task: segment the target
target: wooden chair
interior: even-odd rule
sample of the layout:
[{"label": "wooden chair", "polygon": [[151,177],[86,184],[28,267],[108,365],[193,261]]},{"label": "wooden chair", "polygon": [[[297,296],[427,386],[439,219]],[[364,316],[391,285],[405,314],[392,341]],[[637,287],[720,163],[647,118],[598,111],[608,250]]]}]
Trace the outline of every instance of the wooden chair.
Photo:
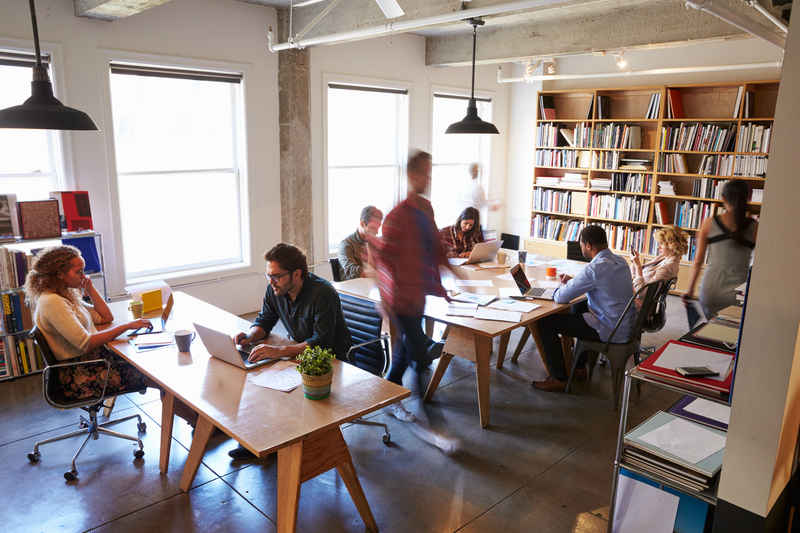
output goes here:
[{"label": "wooden chair", "polygon": [[29,461],[35,463],[41,458],[39,447],[46,444],[85,435],[83,443],[72,459],[70,470],[64,474],[64,478],[68,481],[76,480],[78,473],[76,466],[77,459],[90,439],[97,440],[101,434],[137,442],[137,448],[133,453],[135,459],[139,459],[144,456],[143,444],[141,439],[107,429],[107,427],[132,419],[137,419],[137,430],[142,433],[146,431],[146,425],[138,414],[128,416],[98,424],[97,413],[104,408],[104,401],[109,398],[136,391],[123,391],[113,394],[106,393],[107,379],[101,395],[85,399],[77,400],[66,397],[58,380],[58,369],[70,366],[85,365],[101,363],[109,365],[108,361],[102,359],[78,362],[59,362],[51,351],[43,334],[38,328],[34,327],[29,334],[41,351],[46,367],[43,372],[43,387],[45,399],[49,405],[57,409],[62,410],[81,408],[89,414],[88,421],[84,416],[80,416],[79,429],[65,434],[38,442],[34,446],[33,453],[28,454]]}]

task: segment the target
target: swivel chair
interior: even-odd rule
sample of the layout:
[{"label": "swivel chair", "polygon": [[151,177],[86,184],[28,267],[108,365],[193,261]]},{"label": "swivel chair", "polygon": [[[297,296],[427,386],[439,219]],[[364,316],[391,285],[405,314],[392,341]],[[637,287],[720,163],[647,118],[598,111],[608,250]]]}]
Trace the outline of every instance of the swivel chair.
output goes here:
[{"label": "swivel chair", "polygon": [[99,363],[109,365],[108,361],[101,359],[89,361],[60,363],[51,352],[43,333],[35,326],[29,334],[41,351],[46,366],[43,372],[43,390],[45,399],[50,406],[60,410],[80,408],[89,413],[89,420],[81,415],[78,430],[38,442],[34,446],[33,453],[27,455],[30,462],[37,462],[41,456],[38,448],[45,444],[80,436],[85,435],[85,439],[72,460],[70,470],[64,474],[64,478],[68,481],[76,480],[78,473],[76,466],[77,459],[90,439],[97,440],[101,434],[136,442],[138,446],[133,453],[135,459],[139,459],[144,456],[143,444],[140,438],[130,436],[107,429],[107,427],[132,419],[137,419],[137,430],[142,433],[146,431],[146,425],[139,414],[128,416],[102,423],[98,423],[97,412],[104,408],[105,399],[135,391],[123,391],[112,394],[106,394],[108,372],[101,396],[77,400],[66,397],[58,378],[58,369],[70,366],[86,365]]},{"label": "swivel chair", "polygon": [[[389,347],[388,336],[381,331],[383,319],[379,313],[375,303],[371,301],[339,293],[346,324],[355,343],[346,354],[347,362],[372,374],[383,378],[389,369]],[[391,439],[387,424],[360,419],[353,420],[355,424],[384,427],[384,433],[382,437],[383,444],[388,444]]]},{"label": "swivel chair", "polygon": [[[669,292],[675,288],[677,281],[677,276],[665,282],[655,300],[654,308],[651,316],[647,317],[642,327],[643,332],[654,333],[660,331],[665,326],[667,317],[666,312],[666,300]],[[639,356],[645,355],[644,359],[657,351],[655,346],[641,346]],[[637,386],[641,383],[637,381]]]}]

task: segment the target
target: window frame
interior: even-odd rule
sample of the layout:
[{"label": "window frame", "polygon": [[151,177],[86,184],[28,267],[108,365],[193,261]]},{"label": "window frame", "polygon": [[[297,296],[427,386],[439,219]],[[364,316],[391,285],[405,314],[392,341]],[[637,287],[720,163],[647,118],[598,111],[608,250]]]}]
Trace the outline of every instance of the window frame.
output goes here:
[{"label": "window frame", "polygon": [[[252,78],[252,67],[248,64],[198,59],[186,57],[145,54],[106,49],[99,49],[99,58],[104,114],[102,127],[106,140],[110,203],[112,207],[111,217],[112,235],[106,248],[116,267],[112,273],[109,268],[108,277],[112,279],[113,295],[118,296],[125,294],[123,286],[161,278],[173,286],[178,286],[255,274],[258,258],[254,256],[255,242],[255,187],[249,173],[252,161],[251,126],[247,116],[247,109],[253,108],[247,82]],[[237,158],[239,173],[239,194],[242,258],[239,262],[195,268],[128,279],[125,269],[122,243],[114,243],[114,237],[121,238],[122,230],[120,215],[119,177],[117,173],[116,153],[111,102],[110,64],[113,60],[125,63],[143,63],[162,67],[179,69],[183,68],[241,73],[242,109],[237,110],[236,131],[238,153]]]},{"label": "window frame", "polygon": [[[403,179],[406,173],[407,154],[410,146],[411,124],[413,93],[413,83],[396,80],[351,76],[328,73],[323,73],[322,78],[322,142],[323,198],[323,249],[326,260],[338,256],[338,241],[331,244],[329,234],[329,214],[328,137],[328,98],[329,84],[365,86],[379,89],[402,90],[407,91],[407,123],[404,141],[404,146],[398,147],[398,163],[399,169],[397,182],[395,186],[395,205],[404,199],[407,194],[407,180]],[[358,220],[354,220],[352,226],[354,231],[358,224]]]}]

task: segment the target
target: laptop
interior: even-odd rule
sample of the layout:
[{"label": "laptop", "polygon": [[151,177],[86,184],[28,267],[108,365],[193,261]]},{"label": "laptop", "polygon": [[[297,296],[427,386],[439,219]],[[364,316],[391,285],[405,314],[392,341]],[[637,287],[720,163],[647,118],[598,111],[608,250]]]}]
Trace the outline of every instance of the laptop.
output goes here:
[{"label": "laptop", "polygon": [[[161,333],[166,330],[166,324],[172,309],[174,302],[173,295],[170,293],[167,303],[160,317],[151,319],[151,328],[140,328],[129,333],[128,336],[151,334]],[[148,318],[150,317],[143,316],[143,318]]]},{"label": "laptop", "polygon": [[279,359],[266,359],[253,363],[246,361],[253,346],[246,346],[238,348],[230,335],[218,331],[195,323],[193,323],[194,328],[201,339],[206,349],[211,356],[215,358],[245,370],[249,370],[272,363]]},{"label": "laptop", "polygon": [[503,243],[502,239],[486,243],[479,243],[475,244],[468,258],[453,258],[449,259],[450,264],[457,266],[465,264],[475,264],[479,263],[490,262],[494,260]]},{"label": "laptop", "polygon": [[553,296],[556,289],[548,289],[540,287],[532,287],[523,269],[519,264],[513,266],[510,271],[511,274],[520,291],[525,298],[531,298],[547,300],[554,300]]}]

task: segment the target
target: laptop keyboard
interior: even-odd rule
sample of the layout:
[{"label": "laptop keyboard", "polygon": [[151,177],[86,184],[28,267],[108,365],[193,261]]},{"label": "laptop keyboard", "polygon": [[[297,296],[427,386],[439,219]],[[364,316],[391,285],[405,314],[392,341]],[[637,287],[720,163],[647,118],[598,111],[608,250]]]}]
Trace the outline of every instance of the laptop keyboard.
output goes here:
[{"label": "laptop keyboard", "polygon": [[534,297],[538,297],[543,295],[547,289],[546,288],[538,287],[532,287],[526,291],[525,295],[528,296]]}]

